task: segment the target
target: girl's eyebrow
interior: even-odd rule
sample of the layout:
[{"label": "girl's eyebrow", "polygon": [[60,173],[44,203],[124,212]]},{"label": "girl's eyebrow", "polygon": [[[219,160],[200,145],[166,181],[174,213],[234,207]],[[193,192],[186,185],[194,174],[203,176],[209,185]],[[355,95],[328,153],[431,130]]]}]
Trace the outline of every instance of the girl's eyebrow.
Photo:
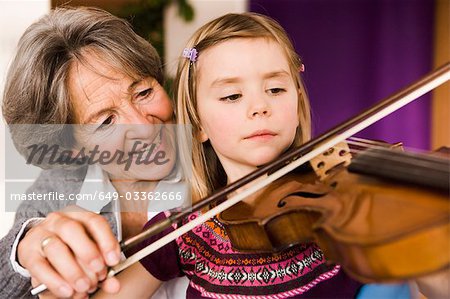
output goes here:
[{"label": "girl's eyebrow", "polygon": [[[239,77],[223,77],[215,80],[211,83],[211,87],[217,87],[228,84],[237,83],[243,80]],[[269,72],[265,74],[264,73],[263,79],[269,79],[279,77],[285,77],[290,78],[290,73],[284,70],[278,70],[276,71]]]},{"label": "girl's eyebrow", "polygon": [[228,84],[240,82],[241,80],[241,78],[237,77],[222,77],[224,78],[219,78],[215,80],[211,83],[211,87],[216,87]]},{"label": "girl's eyebrow", "polygon": [[280,71],[276,71],[270,72],[264,75],[263,79],[268,79],[276,77],[290,77],[290,73],[284,70],[278,70]]}]

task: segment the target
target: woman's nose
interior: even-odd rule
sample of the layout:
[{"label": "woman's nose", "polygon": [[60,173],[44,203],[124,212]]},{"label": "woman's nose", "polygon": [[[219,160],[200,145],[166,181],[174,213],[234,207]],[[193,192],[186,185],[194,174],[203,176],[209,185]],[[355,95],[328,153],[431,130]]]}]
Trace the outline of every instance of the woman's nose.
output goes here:
[{"label": "woman's nose", "polygon": [[122,116],[121,123],[126,124],[134,124],[138,125],[143,124],[148,124],[152,122],[152,118],[150,113],[142,106],[141,105],[129,102],[124,106],[122,108]]},{"label": "woman's nose", "polygon": [[129,105],[123,119],[122,123],[125,127],[126,131],[126,139],[147,139],[152,136],[157,129],[154,127],[159,124],[154,124],[152,116],[146,113],[144,109],[140,109],[133,105]]}]

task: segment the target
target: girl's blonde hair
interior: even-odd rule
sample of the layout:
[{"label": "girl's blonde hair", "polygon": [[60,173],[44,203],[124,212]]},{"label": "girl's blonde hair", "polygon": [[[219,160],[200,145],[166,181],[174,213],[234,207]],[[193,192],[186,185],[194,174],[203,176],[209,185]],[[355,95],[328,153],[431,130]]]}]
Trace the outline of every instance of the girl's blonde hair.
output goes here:
[{"label": "girl's blonde hair", "polygon": [[[212,191],[226,184],[227,178],[218,158],[208,141],[203,143],[199,140],[200,122],[197,111],[196,86],[197,64],[187,59],[181,59],[178,66],[178,70],[175,82],[175,94],[177,101],[177,119],[179,124],[192,125],[192,130],[186,126],[179,135],[180,156],[185,167],[192,165],[192,177],[186,179],[191,180],[192,192],[194,202],[212,193]],[[267,38],[279,44],[284,50],[289,63],[291,75],[298,88],[298,107],[299,125],[293,146],[297,146],[307,141],[310,137],[311,126],[310,121],[310,108],[303,82],[299,74],[302,63],[284,29],[275,21],[269,17],[253,13],[243,13],[241,14],[228,14],[209,22],[196,31],[186,45],[190,48],[195,48],[200,56],[203,51],[221,42],[236,38]],[[188,148],[192,135],[192,157]]]}]

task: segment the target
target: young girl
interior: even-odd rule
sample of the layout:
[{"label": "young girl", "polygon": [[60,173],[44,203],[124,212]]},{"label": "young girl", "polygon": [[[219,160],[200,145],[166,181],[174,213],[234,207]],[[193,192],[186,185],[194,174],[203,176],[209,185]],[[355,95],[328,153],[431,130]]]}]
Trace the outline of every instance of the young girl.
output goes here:
[{"label": "young girl", "polygon": [[[260,166],[272,161],[291,147],[306,142],[310,136],[309,106],[305,90],[299,74],[302,68],[302,64],[286,34],[279,24],[266,17],[254,14],[230,14],[217,19],[200,28],[190,40],[184,54],[187,58],[179,67],[177,89],[179,123],[192,125],[194,138],[192,152],[194,169],[193,182],[195,199],[209,195],[216,189],[237,180],[255,170]],[[187,297],[231,298],[240,295],[269,298],[282,298],[300,296],[315,297],[352,297],[361,285],[348,277],[335,265],[327,265],[320,249],[314,244],[303,244],[275,253],[244,253],[233,250],[222,224],[216,217],[183,236],[177,241],[181,269],[191,281]],[[148,258],[141,262],[148,271],[158,277],[157,271]],[[190,219],[195,218],[199,213],[192,214]],[[246,204],[253,204],[247,199]]]},{"label": "young girl", "polygon": [[[306,142],[310,136],[309,105],[300,75],[303,66],[286,34],[279,24],[267,17],[250,13],[225,15],[209,22],[198,30],[189,41],[178,70],[176,85],[178,123],[192,125],[192,133],[188,129],[180,138],[184,160],[193,163],[193,173],[191,179],[193,199],[197,200],[211,194],[214,190],[237,180],[278,157],[291,147]],[[214,217],[144,259],[118,276],[123,287],[118,296],[138,298],[148,296],[162,282],[185,274],[190,280],[186,298],[354,298],[362,285],[347,276],[338,265],[327,264],[320,248],[314,243],[300,244],[276,253],[260,253],[238,252],[233,249],[222,223]],[[142,247],[176,229],[172,226],[160,235],[143,242]],[[193,135],[192,156],[188,154],[187,145],[188,133]],[[183,223],[191,221],[203,213],[199,211],[191,214]],[[165,218],[168,214],[160,214],[146,226]],[[245,204],[252,205],[252,199],[247,199]]]}]

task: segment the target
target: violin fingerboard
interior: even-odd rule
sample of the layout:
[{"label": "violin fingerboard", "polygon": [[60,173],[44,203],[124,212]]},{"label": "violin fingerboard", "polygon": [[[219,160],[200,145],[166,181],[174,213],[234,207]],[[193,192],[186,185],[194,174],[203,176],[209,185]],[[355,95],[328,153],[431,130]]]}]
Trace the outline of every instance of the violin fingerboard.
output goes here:
[{"label": "violin fingerboard", "polygon": [[450,160],[445,158],[426,154],[405,152],[380,148],[369,150],[360,154],[354,158],[348,168],[350,172],[368,175],[386,179],[390,179],[419,186],[441,189],[448,192],[450,183]]}]

